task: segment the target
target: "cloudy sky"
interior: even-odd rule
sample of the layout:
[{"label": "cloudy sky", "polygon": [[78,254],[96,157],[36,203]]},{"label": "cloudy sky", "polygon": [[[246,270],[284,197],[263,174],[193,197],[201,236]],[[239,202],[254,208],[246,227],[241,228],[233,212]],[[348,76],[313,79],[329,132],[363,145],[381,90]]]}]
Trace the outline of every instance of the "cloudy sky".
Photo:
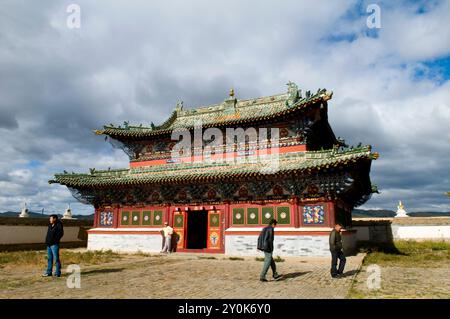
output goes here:
[{"label": "cloudy sky", "polygon": [[[183,100],[187,108],[222,101],[233,86],[238,98],[249,98],[286,92],[286,81],[294,81],[305,91],[324,87],[335,92],[329,108],[329,120],[336,134],[351,144],[371,144],[382,156],[372,164],[371,178],[381,191],[361,208],[394,209],[401,198],[409,211],[450,211],[450,197],[444,195],[450,189],[450,1],[228,1],[34,1],[0,0],[0,207],[0,211],[19,210],[22,203],[27,202],[31,210],[62,213],[69,202],[75,213],[92,213],[92,207],[76,203],[65,187],[46,183],[55,173],[63,170],[85,172],[90,168],[127,167],[128,157],[120,151],[114,150],[102,137],[93,135],[92,130],[108,123],[121,124],[125,120],[135,124],[160,123],[167,118],[178,100]],[[376,3],[381,10],[381,28],[368,28],[367,6]],[[74,3],[81,9],[80,28],[68,28],[68,6]]]}]

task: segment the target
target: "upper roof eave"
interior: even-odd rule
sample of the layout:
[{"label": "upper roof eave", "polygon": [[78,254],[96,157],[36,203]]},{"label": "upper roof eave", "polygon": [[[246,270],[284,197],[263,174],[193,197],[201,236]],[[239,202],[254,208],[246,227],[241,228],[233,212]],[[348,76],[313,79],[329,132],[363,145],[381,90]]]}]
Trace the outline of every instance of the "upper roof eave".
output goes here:
[{"label": "upper roof eave", "polygon": [[[179,116],[177,111],[173,111],[170,117],[162,124],[158,126],[149,127],[139,126],[131,126],[126,123],[126,127],[117,127],[110,125],[105,125],[102,130],[94,130],[94,133],[98,135],[106,135],[112,138],[126,138],[128,139],[158,136],[169,134],[173,131],[194,128],[194,126],[190,125],[182,127],[173,127],[174,122],[178,119],[183,120],[181,119],[195,118],[195,114],[186,116]],[[258,112],[253,112],[253,115],[243,118],[226,118],[208,123],[203,123],[202,127],[206,128],[211,127],[221,127],[229,125],[241,125],[246,123],[257,122],[262,120],[271,119],[285,115],[314,104],[323,101],[325,102],[332,98],[333,92],[326,91],[325,89],[319,89],[316,94],[312,95],[307,98],[301,98],[292,105],[284,108],[279,111],[268,114],[262,115]],[[286,96],[284,94],[267,97],[264,99]],[[254,100],[250,99],[238,101],[245,103]],[[202,107],[194,110],[202,110],[208,107]],[[219,105],[215,105],[212,107],[216,107]],[[250,106],[242,106],[245,107],[252,107]]]}]

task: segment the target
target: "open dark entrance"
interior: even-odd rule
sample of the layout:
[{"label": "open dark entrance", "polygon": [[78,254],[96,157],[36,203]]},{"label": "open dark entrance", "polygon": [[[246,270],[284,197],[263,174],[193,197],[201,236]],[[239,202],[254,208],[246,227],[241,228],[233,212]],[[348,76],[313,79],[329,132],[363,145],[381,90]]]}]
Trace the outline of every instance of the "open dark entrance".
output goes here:
[{"label": "open dark entrance", "polygon": [[187,225],[187,242],[186,249],[202,249],[207,248],[207,217],[208,215],[206,209],[201,211],[192,211],[188,212]]}]

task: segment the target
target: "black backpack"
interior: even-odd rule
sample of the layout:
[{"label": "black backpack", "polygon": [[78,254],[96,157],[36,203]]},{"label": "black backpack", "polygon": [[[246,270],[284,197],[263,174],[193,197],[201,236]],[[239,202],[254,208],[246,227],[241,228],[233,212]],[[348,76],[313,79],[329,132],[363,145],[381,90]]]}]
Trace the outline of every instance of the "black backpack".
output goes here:
[{"label": "black backpack", "polygon": [[265,236],[267,231],[267,227],[265,227],[261,232],[258,237],[257,245],[257,249],[261,251],[264,251],[265,247]]}]

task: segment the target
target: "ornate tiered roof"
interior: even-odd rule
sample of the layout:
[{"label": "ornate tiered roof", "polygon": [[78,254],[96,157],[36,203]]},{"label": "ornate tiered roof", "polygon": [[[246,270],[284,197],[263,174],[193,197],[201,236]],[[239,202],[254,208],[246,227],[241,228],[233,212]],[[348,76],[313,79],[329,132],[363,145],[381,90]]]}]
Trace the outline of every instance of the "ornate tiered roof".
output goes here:
[{"label": "ornate tiered roof", "polygon": [[329,100],[332,96],[332,92],[322,89],[318,89],[316,93],[306,92],[306,96],[302,97],[301,92],[294,83],[288,82],[289,89],[288,93],[258,98],[250,99],[238,100],[234,98],[234,93],[227,99],[223,103],[186,110],[183,110],[183,103],[179,102],[169,118],[165,122],[158,126],[151,124],[151,127],[139,126],[132,126],[125,122],[123,126],[105,125],[102,130],[95,130],[95,134],[102,134],[107,135],[113,138],[142,138],[166,134],[178,129],[190,129],[201,123],[203,128],[241,125],[279,117],[286,115],[307,107],[316,103]]},{"label": "ornate tiered roof", "polygon": [[330,150],[277,154],[279,162],[278,170],[274,171],[270,170],[274,155],[260,156],[258,160],[254,160],[250,157],[239,163],[234,162],[228,163],[224,161],[220,163],[209,162],[168,164],[116,170],[106,170],[98,171],[92,168],[90,174],[80,174],[70,173],[56,174],[55,179],[48,182],[57,183],[71,187],[103,187],[124,185],[128,186],[149,184],[174,183],[186,183],[241,179],[270,175],[280,175],[300,173],[305,171],[341,166],[364,159],[374,159],[378,158],[378,153],[372,153],[370,145],[357,148],[342,150],[334,149]]}]

